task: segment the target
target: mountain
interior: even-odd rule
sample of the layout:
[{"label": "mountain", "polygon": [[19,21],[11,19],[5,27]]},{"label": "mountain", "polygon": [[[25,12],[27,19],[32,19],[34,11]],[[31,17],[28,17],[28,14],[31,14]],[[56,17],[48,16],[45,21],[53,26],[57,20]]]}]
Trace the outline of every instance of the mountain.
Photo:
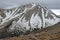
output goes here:
[{"label": "mountain", "polygon": [[[42,7],[41,5],[37,4],[29,4],[25,5],[22,5],[22,6],[9,9],[4,9],[3,13],[2,13],[0,13],[1,14],[0,19],[0,29],[3,30],[4,28],[8,28],[6,29],[8,33],[15,34],[15,33],[18,34],[21,32],[26,33],[26,31],[29,31],[30,32],[37,29],[40,30],[40,29],[50,27],[60,22],[60,17],[59,17],[51,11],[46,8],[47,7]],[[3,16],[2,14],[3,14],[5,15]]]}]

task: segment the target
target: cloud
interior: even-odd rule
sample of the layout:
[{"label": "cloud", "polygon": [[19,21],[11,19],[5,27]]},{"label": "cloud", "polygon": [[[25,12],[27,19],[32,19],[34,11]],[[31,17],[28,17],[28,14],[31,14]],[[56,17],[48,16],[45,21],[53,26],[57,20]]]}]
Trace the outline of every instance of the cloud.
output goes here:
[{"label": "cloud", "polygon": [[60,8],[60,4],[59,6],[60,2],[60,0],[0,0],[0,7],[7,7],[19,5],[30,3],[34,3],[38,2],[46,6],[48,7],[46,8]]},{"label": "cloud", "polygon": [[57,15],[60,15],[60,9],[50,9],[51,11]]}]

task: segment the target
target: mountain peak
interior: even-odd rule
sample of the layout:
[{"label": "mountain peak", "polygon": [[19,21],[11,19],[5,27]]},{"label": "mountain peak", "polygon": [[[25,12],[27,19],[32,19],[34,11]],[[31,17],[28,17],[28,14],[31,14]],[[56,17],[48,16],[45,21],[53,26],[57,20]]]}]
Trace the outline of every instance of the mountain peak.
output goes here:
[{"label": "mountain peak", "polygon": [[24,5],[17,7],[9,9],[5,9],[5,11],[3,11],[5,16],[4,18],[2,15],[3,19],[1,19],[2,21],[0,25],[2,28],[9,26],[8,27],[7,31],[8,30],[7,32],[12,32],[13,33],[19,31],[20,33],[20,31],[24,32],[29,31],[33,31],[35,29],[39,29],[44,28],[55,25],[56,24],[59,22],[60,22],[60,18],[55,14],[46,8],[41,6],[42,5],[34,4],[26,4],[28,5]]}]

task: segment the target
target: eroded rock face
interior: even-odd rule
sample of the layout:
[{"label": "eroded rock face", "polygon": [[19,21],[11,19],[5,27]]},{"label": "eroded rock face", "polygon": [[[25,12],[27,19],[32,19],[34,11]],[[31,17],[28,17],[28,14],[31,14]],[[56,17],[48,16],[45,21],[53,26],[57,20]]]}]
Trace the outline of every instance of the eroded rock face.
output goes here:
[{"label": "eroded rock face", "polygon": [[[7,30],[7,32],[11,32],[13,35],[15,31],[16,33],[17,31],[20,32],[20,31],[24,32],[29,31],[33,31],[35,29],[39,29],[44,28],[55,25],[56,24],[59,22],[60,22],[60,18],[49,10],[48,9],[36,4],[26,4],[28,5],[23,5],[23,6],[11,9],[6,9],[4,12],[6,16],[3,20],[3,23],[2,21],[1,25],[5,23],[9,23],[8,24],[3,26],[11,25],[9,27]],[[12,23],[10,24],[9,22],[10,22]]]}]

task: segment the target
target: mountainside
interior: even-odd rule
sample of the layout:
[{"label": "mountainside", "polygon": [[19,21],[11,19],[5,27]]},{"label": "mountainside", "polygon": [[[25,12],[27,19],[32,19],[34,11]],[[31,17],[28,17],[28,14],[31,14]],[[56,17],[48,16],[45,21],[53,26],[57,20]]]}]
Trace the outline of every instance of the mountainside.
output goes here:
[{"label": "mountainside", "polygon": [[[22,6],[9,9],[4,9],[3,13],[0,13],[1,17],[0,15],[0,29],[3,30],[4,28],[8,28],[6,29],[8,33],[15,34],[15,33],[20,34],[20,32],[26,33],[26,31],[32,31],[37,29],[40,30],[40,29],[49,27],[54,25],[60,22],[60,18],[52,12],[46,8],[45,8],[38,4],[29,4],[25,5],[22,5]],[[5,15],[2,15],[3,14]]]},{"label": "mountainside", "polygon": [[4,38],[0,39],[1,40],[60,40],[60,23],[56,24],[56,25],[46,28],[43,29],[38,31],[32,32],[30,34],[17,36]]}]

